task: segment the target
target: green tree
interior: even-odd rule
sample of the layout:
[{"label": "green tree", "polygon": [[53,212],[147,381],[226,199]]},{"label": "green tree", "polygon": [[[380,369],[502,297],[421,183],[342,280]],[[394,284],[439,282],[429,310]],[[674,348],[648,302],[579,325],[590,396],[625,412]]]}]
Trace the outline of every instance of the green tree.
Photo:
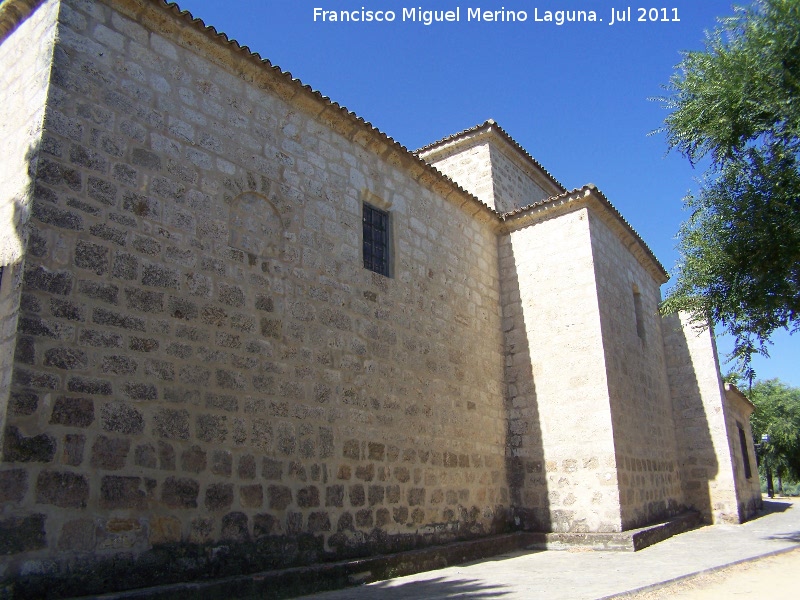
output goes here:
[{"label": "green tree", "polygon": [[[755,382],[749,398],[757,407],[751,418],[751,425],[756,443],[761,443],[761,470],[771,469],[778,477],[800,481],[800,388],[791,387],[776,379]],[[764,435],[768,436],[769,442],[761,442]]]},{"label": "green tree", "polygon": [[709,164],[698,194],[683,199],[691,214],[678,233],[679,260],[675,270],[675,282],[662,305],[662,312],[688,311],[695,322],[715,324],[735,338],[734,354],[746,379],[753,376],[749,361],[754,353],[768,354],[765,346],[774,330],[786,328],[795,333],[800,327],[800,0],[757,0],[749,9],[738,8],[733,16],[720,20],[720,27],[707,34],[704,51],[686,52],[667,88],[671,95],[661,99],[670,112],[661,131],[666,132],[669,148],[680,152],[694,165],[706,157]]}]

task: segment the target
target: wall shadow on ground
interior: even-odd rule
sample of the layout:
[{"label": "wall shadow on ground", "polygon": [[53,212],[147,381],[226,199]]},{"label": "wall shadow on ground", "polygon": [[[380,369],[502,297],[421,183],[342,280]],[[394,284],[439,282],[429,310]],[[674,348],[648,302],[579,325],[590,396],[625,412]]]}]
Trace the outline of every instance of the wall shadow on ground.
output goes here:
[{"label": "wall shadow on ground", "polygon": [[413,581],[397,585],[387,581],[372,584],[370,588],[378,592],[369,596],[386,600],[412,598],[501,598],[513,593],[513,590],[501,584],[490,584],[480,580],[464,579],[449,580],[443,577],[438,577],[434,579],[423,581]]},{"label": "wall shadow on ground", "polygon": [[793,508],[794,504],[790,501],[786,501],[763,499],[762,501],[763,505],[762,509],[752,518],[755,519],[775,513],[783,513]]},{"label": "wall shadow on ground", "polygon": [[800,531],[795,531],[775,535],[767,537],[766,539],[780,541],[788,541],[800,544]]}]

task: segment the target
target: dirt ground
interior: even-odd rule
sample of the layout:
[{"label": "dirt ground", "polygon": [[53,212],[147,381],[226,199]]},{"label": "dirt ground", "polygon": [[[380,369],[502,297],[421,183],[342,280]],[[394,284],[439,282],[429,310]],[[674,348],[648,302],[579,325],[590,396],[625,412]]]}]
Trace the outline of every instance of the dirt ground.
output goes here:
[{"label": "dirt ground", "polygon": [[731,598],[764,598],[771,599],[800,597],[800,547],[792,551],[733,566],[708,574],[702,574],[692,578],[667,585],[656,590],[644,592],[624,597],[637,600],[682,600],[686,599],[703,600],[717,600]]}]

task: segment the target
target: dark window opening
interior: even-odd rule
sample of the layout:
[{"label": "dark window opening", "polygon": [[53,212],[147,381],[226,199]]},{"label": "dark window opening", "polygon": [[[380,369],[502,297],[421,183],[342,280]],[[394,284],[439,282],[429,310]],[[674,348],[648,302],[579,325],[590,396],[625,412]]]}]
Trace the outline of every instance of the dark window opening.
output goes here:
[{"label": "dark window opening", "polygon": [[642,304],[641,295],[637,287],[634,285],[633,292],[633,296],[635,313],[636,327],[638,337],[644,341],[646,338],[644,319]]},{"label": "dark window opening", "polygon": [[363,207],[363,253],[364,267],[375,272],[388,277],[390,261],[389,250],[389,214],[365,203]]},{"label": "dark window opening", "polygon": [[746,440],[746,436],[742,426],[737,423],[738,430],[743,459],[745,479],[749,479],[752,477],[752,473],[750,461],[750,457],[748,451]]}]

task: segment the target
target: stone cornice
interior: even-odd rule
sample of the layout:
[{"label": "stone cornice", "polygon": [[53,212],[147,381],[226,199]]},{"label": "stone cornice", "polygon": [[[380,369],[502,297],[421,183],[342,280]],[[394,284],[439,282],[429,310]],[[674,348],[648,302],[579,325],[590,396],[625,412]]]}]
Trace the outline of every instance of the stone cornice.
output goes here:
[{"label": "stone cornice", "polygon": [[[99,0],[180,46],[199,53],[207,59],[250,84],[270,91],[346,138],[403,170],[423,186],[475,214],[483,214],[486,221],[499,221],[499,215],[494,210],[366,120],[305,84],[247,47],[240,44],[173,3],[168,4],[163,0]],[[24,0],[9,0],[16,3]]]},{"label": "stone cornice", "polygon": [[751,413],[756,410],[756,407],[738,387],[730,383],[725,383],[724,387],[726,399],[730,401],[734,399],[746,407],[748,412],[743,416],[747,417]]},{"label": "stone cornice", "polygon": [[536,184],[548,189],[550,193],[560,193],[566,191],[566,188],[501,127],[494,120],[490,119],[484,123],[452,135],[417,150],[413,153],[427,160],[432,161],[448,156],[462,146],[473,146],[485,139],[494,141],[502,153],[533,180]]},{"label": "stone cornice", "polygon": [[[663,283],[668,279],[667,273],[641,238],[600,191],[592,185],[559,194],[502,216],[414,153],[362,118],[303,83],[256,53],[184,11],[176,4],[158,0],[96,0],[112,7],[175,44],[196,52],[250,84],[270,91],[341,135],[406,172],[421,185],[441,196],[499,232],[515,230],[531,223],[571,209],[578,202],[594,205],[633,254]],[[562,185],[529,155],[492,119],[482,124],[429,145],[417,152],[427,156],[434,149],[473,135],[490,135],[503,142],[509,154],[528,164],[527,173],[532,165],[562,190]],[[0,40],[4,38],[37,8],[44,0],[7,0],[0,5]]]},{"label": "stone cornice", "polygon": [[659,284],[667,283],[669,277],[667,272],[644,241],[605,196],[592,183],[582,187],[541,201],[502,215],[504,225],[501,229],[509,233],[526,227],[532,224],[553,218],[584,207],[592,209],[615,234],[628,250]]}]

